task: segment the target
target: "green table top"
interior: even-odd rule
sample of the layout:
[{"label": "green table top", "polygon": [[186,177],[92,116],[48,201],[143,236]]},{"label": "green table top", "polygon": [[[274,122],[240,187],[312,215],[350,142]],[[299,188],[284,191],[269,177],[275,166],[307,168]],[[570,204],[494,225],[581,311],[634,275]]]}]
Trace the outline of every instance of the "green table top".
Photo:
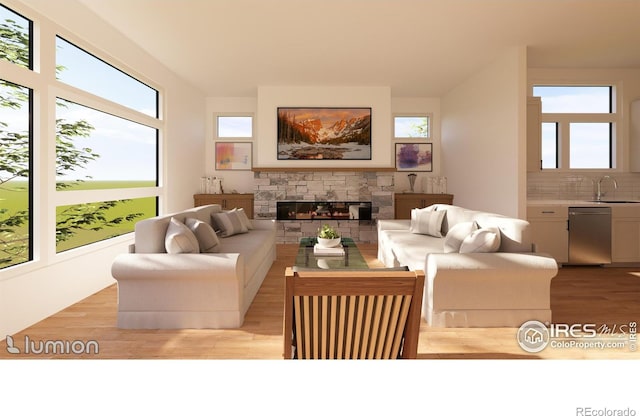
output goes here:
[{"label": "green table top", "polygon": [[352,238],[344,237],[340,240],[345,250],[345,256],[316,256],[313,249],[318,240],[314,237],[305,237],[301,239],[299,249],[296,258],[295,266],[301,267],[323,269],[367,269],[368,265],[356,245]]}]

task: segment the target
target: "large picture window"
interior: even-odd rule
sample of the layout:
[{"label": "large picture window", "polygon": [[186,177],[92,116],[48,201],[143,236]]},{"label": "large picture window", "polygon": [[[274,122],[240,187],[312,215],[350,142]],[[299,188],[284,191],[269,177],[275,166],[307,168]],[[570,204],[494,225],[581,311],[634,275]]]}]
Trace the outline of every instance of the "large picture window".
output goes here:
[{"label": "large picture window", "polygon": [[[150,87],[64,39],[56,37],[57,78],[68,84],[132,109],[127,119],[127,111],[111,114],[112,107],[92,100],[92,106],[59,96],[56,101],[57,136],[56,141],[56,190],[61,191],[72,191],[87,192],[86,203],[56,206],[56,251],[60,252],[110,238],[133,231],[135,221],[157,215],[157,197],[95,201],[90,191],[132,188],[152,188],[157,186],[159,134],[158,127],[140,122],[146,117],[139,117],[138,112],[157,119],[158,113],[158,92]],[[95,83],[96,76],[101,80]]]},{"label": "large picture window", "polygon": [[542,169],[610,169],[615,167],[615,146],[614,137],[616,116],[614,105],[614,86],[588,86],[533,86],[533,95],[541,97],[542,107]]},{"label": "large picture window", "polygon": [[[3,70],[0,79],[0,269],[3,275],[13,275],[12,266],[31,263],[47,264],[57,258],[56,254],[132,232],[137,220],[158,215],[159,180],[159,150],[164,124],[160,116],[160,93],[122,65],[99,57],[103,54],[78,47],[70,36],[55,34],[56,26],[48,22],[34,22],[21,14],[0,4],[0,65]],[[55,54],[55,66],[42,65],[41,70],[51,69],[56,74],[34,71],[35,62],[46,62]],[[37,47],[33,47],[36,29],[40,35]],[[20,66],[18,70],[3,71],[10,65]],[[55,171],[55,181],[48,180]],[[55,238],[55,251],[51,243]]]}]

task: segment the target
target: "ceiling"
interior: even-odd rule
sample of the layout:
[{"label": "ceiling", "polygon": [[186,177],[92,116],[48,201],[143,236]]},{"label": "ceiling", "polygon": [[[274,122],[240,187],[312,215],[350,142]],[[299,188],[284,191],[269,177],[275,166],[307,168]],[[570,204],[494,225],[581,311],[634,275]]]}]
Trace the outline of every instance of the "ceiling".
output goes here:
[{"label": "ceiling", "polygon": [[634,0],[79,0],[181,77],[201,90],[208,96],[255,96],[258,86],[296,85],[315,86],[389,86],[393,96],[420,97],[440,96],[495,59],[509,48],[527,45],[528,67],[640,68],[640,1]]}]

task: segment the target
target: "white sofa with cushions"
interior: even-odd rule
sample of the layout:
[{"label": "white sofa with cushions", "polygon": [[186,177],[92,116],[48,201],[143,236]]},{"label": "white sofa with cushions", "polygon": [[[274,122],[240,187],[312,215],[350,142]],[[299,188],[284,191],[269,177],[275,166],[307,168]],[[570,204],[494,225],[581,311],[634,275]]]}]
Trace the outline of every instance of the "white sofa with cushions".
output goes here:
[{"label": "white sofa with cushions", "polygon": [[143,220],[135,224],[135,242],[130,248],[129,253],[118,254],[112,266],[112,274],[118,283],[118,312],[117,327],[122,328],[147,328],[164,329],[187,328],[237,328],[242,326],[245,315],[273,262],[276,256],[275,235],[275,223],[270,220],[249,220],[243,210],[223,211],[219,205],[206,205],[176,213]]},{"label": "white sofa with cushions", "polygon": [[426,275],[422,312],[423,318],[433,327],[517,327],[529,320],[551,322],[550,287],[552,278],[557,274],[558,268],[556,261],[549,255],[535,252],[530,236],[529,223],[524,220],[442,204],[436,204],[426,208],[413,210],[411,220],[378,220],[378,258],[388,267],[406,266],[412,270],[424,270]]}]

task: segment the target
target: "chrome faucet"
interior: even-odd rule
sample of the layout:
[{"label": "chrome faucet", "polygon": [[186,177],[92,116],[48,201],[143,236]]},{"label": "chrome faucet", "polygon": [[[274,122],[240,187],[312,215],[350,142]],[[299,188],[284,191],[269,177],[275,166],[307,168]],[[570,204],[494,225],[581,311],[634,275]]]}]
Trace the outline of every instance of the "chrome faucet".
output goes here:
[{"label": "chrome faucet", "polygon": [[597,188],[595,198],[598,201],[602,200],[601,199],[605,194],[602,190],[602,183],[605,179],[609,179],[614,182],[613,183],[614,185],[614,189],[618,189],[618,185],[616,179],[611,176],[607,175],[603,175],[597,182]]}]

